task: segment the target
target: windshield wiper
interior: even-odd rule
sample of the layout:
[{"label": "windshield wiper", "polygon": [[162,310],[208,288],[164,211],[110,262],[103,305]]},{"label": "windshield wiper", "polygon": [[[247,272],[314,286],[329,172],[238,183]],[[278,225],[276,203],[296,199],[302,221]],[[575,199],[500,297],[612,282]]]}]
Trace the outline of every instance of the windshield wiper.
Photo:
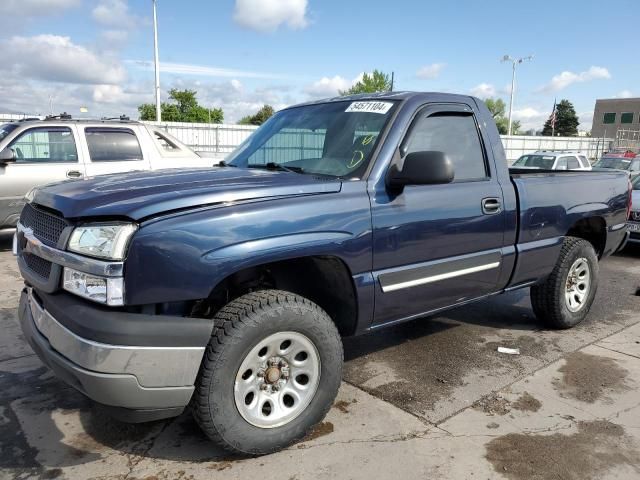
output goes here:
[{"label": "windshield wiper", "polygon": [[273,162],[268,162],[264,164],[250,164],[246,166],[249,168],[260,168],[270,170],[275,170],[284,171],[301,174],[304,173],[304,169],[300,167],[290,167],[286,166]]},{"label": "windshield wiper", "polygon": [[225,160],[222,160],[218,163],[213,165],[213,166],[222,167],[230,167],[237,168],[237,165],[227,163]]}]

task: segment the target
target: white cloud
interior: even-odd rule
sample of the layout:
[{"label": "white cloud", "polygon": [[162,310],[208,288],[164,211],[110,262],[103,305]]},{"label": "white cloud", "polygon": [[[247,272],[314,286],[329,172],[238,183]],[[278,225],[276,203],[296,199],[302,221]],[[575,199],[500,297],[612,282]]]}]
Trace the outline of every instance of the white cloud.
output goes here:
[{"label": "white cloud", "polygon": [[615,98],[630,98],[634,97],[633,93],[629,90],[625,90],[627,89],[620,91],[616,96],[615,94]]},{"label": "white cloud", "polygon": [[559,91],[575,83],[578,83],[601,79],[610,79],[611,75],[605,67],[591,66],[588,70],[578,73],[568,71],[564,71],[557,75],[553,76],[550,82],[538,89],[539,92],[548,93]]},{"label": "white cloud", "polygon": [[112,50],[124,46],[127,42],[129,37],[129,33],[127,30],[111,29],[100,32],[100,36],[104,44],[107,48]]},{"label": "white cloud", "polygon": [[198,102],[202,105],[210,107],[218,107],[223,109],[225,123],[233,123],[247,115],[256,113],[265,103],[271,105],[275,110],[279,110],[298,101],[289,95],[290,87],[283,85],[267,86],[251,90],[246,88],[236,79],[219,83],[203,82],[191,79],[177,79],[172,84],[166,86],[167,90],[171,88],[196,90]]},{"label": "white cloud", "polygon": [[[228,77],[251,78],[274,79],[282,79],[283,76],[275,74],[262,72],[246,71],[217,67],[189,64],[185,64],[166,62],[160,62],[160,69],[162,73],[169,73],[183,75],[190,75],[208,77]],[[145,61],[128,60],[126,63],[148,70],[153,70],[154,66],[153,62]]]},{"label": "white cloud", "polygon": [[346,79],[338,75],[331,78],[329,77],[324,77],[308,86],[304,88],[305,93],[312,97],[319,98],[336,96],[342,90],[346,90],[350,88],[353,82]]},{"label": "white cloud", "polygon": [[100,0],[97,6],[92,11],[92,18],[98,23],[106,27],[115,28],[119,30],[126,29],[133,29],[137,24],[137,18],[130,13],[128,4],[126,0]]},{"label": "white cloud", "polygon": [[579,129],[582,130],[590,131],[593,123],[593,110],[585,112],[583,112],[578,114],[579,124]]},{"label": "white cloud", "polygon": [[42,16],[59,13],[63,10],[78,6],[82,0],[2,0],[0,4],[0,15],[27,17],[34,16]]},{"label": "white cloud", "polygon": [[139,104],[152,101],[153,91],[151,88],[145,90],[141,88],[126,87],[124,88],[118,85],[106,85],[97,85],[93,88],[92,101],[98,104],[107,104],[116,106],[124,111],[132,108],[136,108]]},{"label": "white cloud", "polygon": [[531,129],[538,130],[542,128],[544,123],[550,114],[552,112],[548,112],[529,106],[524,107],[513,111],[513,119],[519,121],[521,125],[521,130],[526,131]]},{"label": "white cloud", "polygon": [[438,77],[445,66],[445,63],[435,63],[430,65],[426,65],[420,68],[416,73],[416,77],[423,79],[434,79]]},{"label": "white cloud", "polygon": [[27,79],[36,79],[51,82],[64,82],[76,84],[117,84],[124,81],[126,77],[126,71],[119,62],[106,56],[99,56],[82,46],[74,44],[69,37],[44,34],[31,37],[14,36],[0,44],[0,65],[6,65],[11,71],[20,75]]},{"label": "white cloud", "polygon": [[481,83],[470,89],[470,94],[479,98],[484,99],[496,96],[497,91],[494,85],[486,83]]},{"label": "white cloud", "polygon": [[260,32],[273,32],[277,30],[279,26],[285,24],[292,29],[302,29],[306,27],[309,22],[306,16],[307,12],[307,0],[236,0],[235,4],[234,19],[241,26]]}]

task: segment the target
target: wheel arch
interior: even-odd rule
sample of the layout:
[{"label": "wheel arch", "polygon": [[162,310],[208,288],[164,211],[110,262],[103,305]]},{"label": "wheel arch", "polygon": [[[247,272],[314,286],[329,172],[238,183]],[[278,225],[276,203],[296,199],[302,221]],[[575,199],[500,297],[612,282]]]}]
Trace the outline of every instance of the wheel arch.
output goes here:
[{"label": "wheel arch", "polygon": [[207,299],[201,301],[196,307],[196,314],[212,316],[225,305],[236,298],[250,292],[265,289],[277,289],[291,292],[309,299],[324,309],[334,322],[342,336],[352,335],[356,330],[358,314],[358,305],[357,292],[350,269],[341,258],[331,255],[314,255],[281,260],[247,267],[229,274],[213,287]]},{"label": "wheel arch", "polygon": [[600,216],[592,216],[578,219],[567,231],[566,236],[581,238],[591,243],[598,257],[600,259],[606,249],[607,233],[607,227],[604,218]]}]

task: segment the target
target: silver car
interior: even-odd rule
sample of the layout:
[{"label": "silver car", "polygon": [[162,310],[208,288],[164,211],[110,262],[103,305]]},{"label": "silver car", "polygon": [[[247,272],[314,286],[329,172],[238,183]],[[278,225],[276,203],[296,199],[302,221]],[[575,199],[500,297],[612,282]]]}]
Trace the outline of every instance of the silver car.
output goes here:
[{"label": "silver car", "polygon": [[53,117],[44,120],[29,119],[0,126],[0,229],[15,227],[27,193],[32,187],[68,179],[79,179],[102,174],[141,170],[169,168],[208,167],[216,162],[210,158],[203,158],[159,128],[128,120],[72,120],[68,118]]}]

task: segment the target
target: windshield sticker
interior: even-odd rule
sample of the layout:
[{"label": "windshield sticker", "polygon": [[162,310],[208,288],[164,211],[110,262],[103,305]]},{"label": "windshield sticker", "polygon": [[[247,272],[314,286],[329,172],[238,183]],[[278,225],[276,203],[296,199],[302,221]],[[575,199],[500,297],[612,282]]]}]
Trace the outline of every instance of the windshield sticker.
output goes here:
[{"label": "windshield sticker", "polygon": [[363,152],[359,150],[355,150],[353,153],[352,158],[347,164],[347,168],[352,169],[353,169],[359,165],[364,159],[364,154]]},{"label": "windshield sticker", "polygon": [[344,112],[360,112],[371,113],[386,114],[390,110],[394,103],[390,102],[366,101],[362,101],[360,102],[352,102],[349,106]]}]

